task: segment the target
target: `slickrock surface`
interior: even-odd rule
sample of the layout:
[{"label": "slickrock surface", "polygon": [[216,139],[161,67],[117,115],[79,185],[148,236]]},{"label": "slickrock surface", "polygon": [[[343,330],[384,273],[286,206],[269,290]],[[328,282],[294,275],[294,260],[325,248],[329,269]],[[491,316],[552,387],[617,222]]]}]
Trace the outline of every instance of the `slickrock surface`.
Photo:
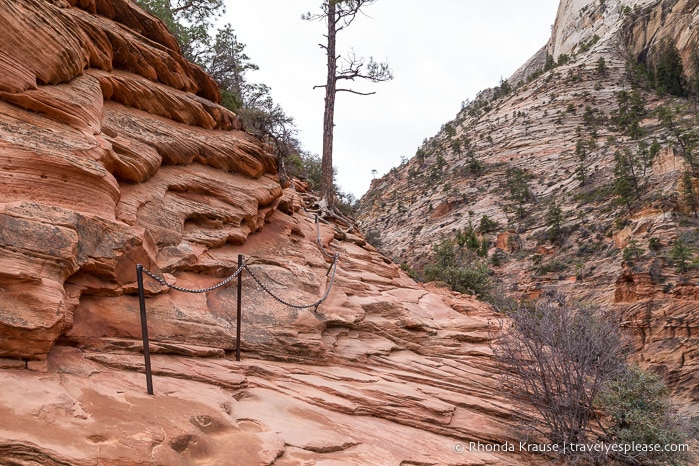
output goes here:
[{"label": "slickrock surface", "polygon": [[[546,289],[557,289],[582,300],[615,307],[634,341],[636,360],[665,376],[678,400],[694,415],[699,400],[698,381],[699,314],[697,269],[679,274],[670,258],[670,250],[679,237],[699,252],[698,226],[682,195],[680,181],[685,166],[677,139],[662,125],[653,111],[663,104],[672,109],[676,126],[696,128],[694,102],[662,96],[640,86],[646,110],[640,125],[647,148],[655,141],[662,147],[643,179],[643,194],[630,212],[614,195],[615,152],[639,153],[639,142],[618,129],[613,122],[620,107],[617,98],[619,91],[633,92],[626,59],[642,57],[651,67],[657,62],[661,41],[668,39],[677,46],[686,71],[692,69],[691,53],[699,42],[699,4],[693,0],[610,0],[604,1],[564,0],[560,4],[550,41],[508,80],[511,90],[491,89],[482,92],[434,137],[428,139],[411,160],[374,182],[360,203],[360,223],[373,243],[386,255],[419,271],[432,251],[432,246],[470,225],[477,229],[484,214],[498,225],[483,235],[490,242],[489,264],[507,292],[515,296],[537,297]],[[508,186],[507,171],[519,168],[525,174],[531,196],[524,206],[526,216],[518,219]],[[554,201],[562,209],[562,239],[553,245],[548,239],[547,211]],[[632,264],[624,262],[621,251],[634,239],[644,254]],[[548,53],[554,62],[551,70],[541,73]],[[482,170],[474,174],[469,149]],[[660,249],[651,251],[650,238],[657,238]],[[600,59],[604,64],[604,73],[599,70]],[[579,173],[583,165],[584,183]]]},{"label": "slickrock surface", "polygon": [[[127,0],[0,0],[0,269],[0,463],[53,465],[330,464],[529,464],[536,459],[517,454],[461,451],[473,441],[502,443],[519,439],[512,408],[500,388],[489,345],[499,328],[496,314],[473,298],[417,284],[358,236],[338,234],[332,225],[320,224],[320,241],[330,253],[340,253],[336,274],[328,274],[329,260],[318,247],[315,224],[297,194],[278,185],[276,161],[259,142],[242,131],[237,116],[215,103],[220,98],[213,80],[181,57],[173,38],[160,23]],[[236,272],[238,255],[244,253],[242,342],[243,362],[234,362],[236,293],[234,283],[197,295],[167,288],[147,276],[145,282],[155,396],[146,395],[135,264],[184,288],[208,288]],[[249,275],[251,270],[271,292],[291,303],[312,303],[334,282],[327,300],[317,309],[298,309],[276,301]]]}]

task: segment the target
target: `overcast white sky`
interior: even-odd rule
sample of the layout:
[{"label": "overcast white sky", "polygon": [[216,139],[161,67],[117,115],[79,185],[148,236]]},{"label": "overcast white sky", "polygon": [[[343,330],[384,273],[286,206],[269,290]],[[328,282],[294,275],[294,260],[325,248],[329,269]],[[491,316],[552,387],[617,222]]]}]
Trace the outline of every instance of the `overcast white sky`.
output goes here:
[{"label": "overcast white sky", "polygon": [[[350,27],[338,33],[338,53],[344,53],[353,48],[357,56],[373,57],[378,61],[388,61],[394,73],[393,81],[378,84],[358,83],[356,89],[377,92],[369,97],[339,92],[336,103],[334,151],[334,163],[338,171],[337,181],[342,190],[361,197],[369,187],[373,169],[381,176],[400,163],[402,156],[412,157],[424,139],[435,135],[443,124],[453,119],[465,99],[473,99],[479,91],[499,84],[501,78],[506,79],[548,41],[560,0],[380,0],[366,8]],[[325,56],[318,44],[323,41],[324,23],[301,21],[300,16],[305,12],[319,13],[321,0],[226,0],[226,14],[222,21],[232,25],[240,42],[246,44],[246,53],[260,69],[247,75],[247,81],[270,85],[272,96],[294,120],[299,131],[299,139],[307,150],[318,154],[322,152],[323,89],[313,90],[313,85],[325,83]]]}]

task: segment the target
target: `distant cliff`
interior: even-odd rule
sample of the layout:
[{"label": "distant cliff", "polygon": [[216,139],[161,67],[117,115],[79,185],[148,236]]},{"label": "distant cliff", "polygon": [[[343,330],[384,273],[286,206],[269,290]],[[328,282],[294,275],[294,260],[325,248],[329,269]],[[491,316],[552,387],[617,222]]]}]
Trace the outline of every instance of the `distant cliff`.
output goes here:
[{"label": "distant cliff", "polygon": [[[677,396],[694,405],[699,399],[696,354],[699,312],[698,270],[679,266],[672,253],[678,245],[688,247],[690,257],[699,255],[699,239],[692,195],[699,183],[691,159],[696,152],[696,97],[679,97],[663,93],[655,84],[666,78],[674,49],[684,67],[687,96],[695,94],[698,38],[699,3],[695,1],[562,0],[549,42],[503,84],[485,91],[418,149],[414,157],[382,178],[374,180],[368,193],[361,199],[359,219],[369,238],[382,252],[420,275],[440,242],[471,231],[486,244],[488,265],[506,295],[535,297],[552,287],[583,300],[614,306],[635,338],[635,355],[643,364],[666,376]],[[625,181],[637,183],[625,197],[621,193]]]}]

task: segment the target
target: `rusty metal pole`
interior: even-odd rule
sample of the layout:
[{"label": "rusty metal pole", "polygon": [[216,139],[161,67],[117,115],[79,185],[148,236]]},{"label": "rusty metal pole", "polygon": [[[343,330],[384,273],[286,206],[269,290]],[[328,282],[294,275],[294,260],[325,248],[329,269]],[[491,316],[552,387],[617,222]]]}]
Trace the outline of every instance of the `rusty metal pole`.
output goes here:
[{"label": "rusty metal pole", "polygon": [[239,274],[238,272],[237,293],[237,311],[236,334],[236,361],[240,361],[241,337],[241,329],[242,307],[242,275],[243,255],[239,253],[238,258],[238,266]]},{"label": "rusty metal pole", "polygon": [[148,395],[154,395],[151,370],[149,344],[147,323],[146,316],[145,295],[143,281],[143,266],[139,263],[137,266],[137,279],[139,294],[140,314],[142,334],[145,367],[147,388]]}]

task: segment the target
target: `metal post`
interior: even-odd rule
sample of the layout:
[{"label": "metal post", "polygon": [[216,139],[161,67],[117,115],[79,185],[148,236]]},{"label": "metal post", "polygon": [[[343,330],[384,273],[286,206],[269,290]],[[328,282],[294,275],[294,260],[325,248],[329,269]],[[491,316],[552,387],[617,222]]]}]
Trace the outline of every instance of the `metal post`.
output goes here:
[{"label": "metal post", "polygon": [[139,292],[140,315],[141,323],[144,356],[146,376],[147,389],[148,395],[154,395],[151,370],[149,344],[146,314],[145,298],[143,280],[143,266],[139,263],[137,266],[137,280]]},{"label": "metal post", "polygon": [[237,311],[236,334],[236,361],[240,361],[241,335],[242,302],[242,275],[243,255],[239,253],[238,258],[238,266],[239,274],[238,272],[237,293]]}]

